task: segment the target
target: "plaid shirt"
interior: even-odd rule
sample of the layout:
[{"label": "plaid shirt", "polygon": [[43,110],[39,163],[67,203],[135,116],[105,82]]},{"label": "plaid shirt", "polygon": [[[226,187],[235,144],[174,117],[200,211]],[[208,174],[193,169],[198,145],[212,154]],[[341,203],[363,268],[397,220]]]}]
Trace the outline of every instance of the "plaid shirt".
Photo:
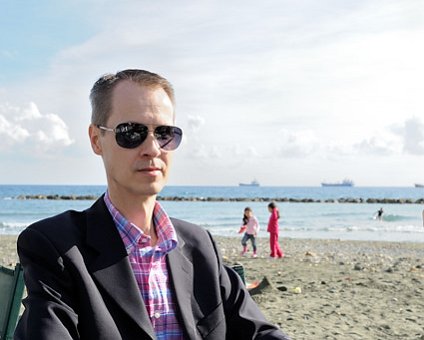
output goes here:
[{"label": "plaid shirt", "polygon": [[176,316],[176,311],[177,307],[174,302],[174,298],[171,290],[165,256],[177,246],[177,236],[174,228],[168,216],[157,201],[155,204],[153,215],[153,221],[158,238],[156,246],[151,247],[151,236],[145,234],[134,224],[128,221],[113,205],[110,199],[108,192],[105,193],[104,200],[111,214],[122,239],[128,254],[130,263],[152,324],[158,339],[183,339],[183,332]]}]

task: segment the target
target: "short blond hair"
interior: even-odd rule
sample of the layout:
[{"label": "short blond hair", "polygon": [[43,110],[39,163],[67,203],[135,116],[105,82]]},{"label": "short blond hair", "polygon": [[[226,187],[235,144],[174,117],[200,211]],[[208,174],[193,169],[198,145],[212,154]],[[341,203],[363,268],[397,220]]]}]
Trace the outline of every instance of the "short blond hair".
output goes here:
[{"label": "short blond hair", "polygon": [[106,125],[108,119],[110,115],[111,107],[111,99],[113,90],[117,84],[125,80],[130,80],[142,86],[153,88],[162,88],[168,95],[174,107],[175,107],[175,94],[171,83],[163,77],[157,74],[148,71],[136,69],[128,69],[115,73],[117,74],[105,74],[96,81],[91,90],[90,95],[90,100],[92,109],[91,122],[96,125]]}]

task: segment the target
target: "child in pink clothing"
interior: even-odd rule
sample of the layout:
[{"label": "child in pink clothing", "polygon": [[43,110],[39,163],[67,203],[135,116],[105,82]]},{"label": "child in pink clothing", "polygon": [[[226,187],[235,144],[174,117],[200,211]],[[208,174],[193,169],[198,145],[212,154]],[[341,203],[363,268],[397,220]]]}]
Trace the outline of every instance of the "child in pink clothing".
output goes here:
[{"label": "child in pink clothing", "polygon": [[247,207],[244,209],[243,224],[241,230],[246,229],[242,239],[241,243],[243,247],[242,254],[240,255],[245,256],[247,252],[247,241],[250,240],[252,244],[253,249],[253,253],[252,257],[257,257],[257,253],[256,238],[258,232],[260,228],[257,218],[253,214],[252,208]]},{"label": "child in pink clothing", "polygon": [[278,208],[274,202],[272,202],[268,205],[268,209],[271,214],[269,219],[267,231],[270,233],[270,248],[271,252],[270,257],[273,258],[282,258],[284,255],[282,251],[279,246],[278,240],[279,228],[278,220],[280,216]]}]

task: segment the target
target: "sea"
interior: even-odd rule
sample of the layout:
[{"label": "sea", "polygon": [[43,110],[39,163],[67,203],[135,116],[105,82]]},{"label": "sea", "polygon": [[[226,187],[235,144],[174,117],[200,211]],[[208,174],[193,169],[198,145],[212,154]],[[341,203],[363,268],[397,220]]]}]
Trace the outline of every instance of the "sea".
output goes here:
[{"label": "sea", "polygon": [[[189,221],[209,230],[213,235],[232,236],[239,236],[238,231],[242,223],[243,209],[248,206],[252,209],[261,226],[259,237],[267,237],[266,229],[269,216],[267,208],[268,201],[279,198],[308,199],[325,201],[329,199],[338,200],[346,198],[361,199],[410,199],[414,202],[424,198],[424,188],[406,187],[254,187],[219,186],[167,186],[159,196],[177,198],[173,200],[162,200],[161,203],[170,216]],[[336,203],[315,202],[311,203],[295,202],[278,202],[281,217],[279,221],[280,227],[280,238],[299,238],[415,242],[424,242],[424,227],[423,216],[424,204]],[[95,200],[67,200],[19,199],[21,195],[99,196],[106,191],[106,186],[92,185],[0,185],[0,234],[18,234],[31,223],[67,210],[84,210],[93,204]],[[376,211],[381,208],[385,209],[382,220],[376,219]],[[178,198],[198,198],[196,200],[178,200]],[[258,198],[265,198],[265,200],[253,200]],[[205,200],[209,197],[216,200]]]}]

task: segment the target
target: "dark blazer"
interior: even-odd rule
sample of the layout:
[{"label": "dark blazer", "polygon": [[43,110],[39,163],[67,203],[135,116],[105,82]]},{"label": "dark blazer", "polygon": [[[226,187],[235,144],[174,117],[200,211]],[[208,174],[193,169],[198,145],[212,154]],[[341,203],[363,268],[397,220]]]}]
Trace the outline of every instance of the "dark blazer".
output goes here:
[{"label": "dark blazer", "polygon": [[[70,211],[35,223],[24,230],[18,238],[18,253],[23,267],[28,296],[24,301],[25,309],[15,332],[15,339],[46,340],[83,339],[91,340],[100,339],[155,339],[155,335],[138,288],[123,242],[102,197],[90,208],[82,212]],[[172,219],[179,241],[178,247],[168,254],[166,259],[178,309],[178,315],[187,339],[288,339],[275,326],[267,322],[234,271],[223,265],[215,244],[208,232],[199,227],[177,219]]]}]

